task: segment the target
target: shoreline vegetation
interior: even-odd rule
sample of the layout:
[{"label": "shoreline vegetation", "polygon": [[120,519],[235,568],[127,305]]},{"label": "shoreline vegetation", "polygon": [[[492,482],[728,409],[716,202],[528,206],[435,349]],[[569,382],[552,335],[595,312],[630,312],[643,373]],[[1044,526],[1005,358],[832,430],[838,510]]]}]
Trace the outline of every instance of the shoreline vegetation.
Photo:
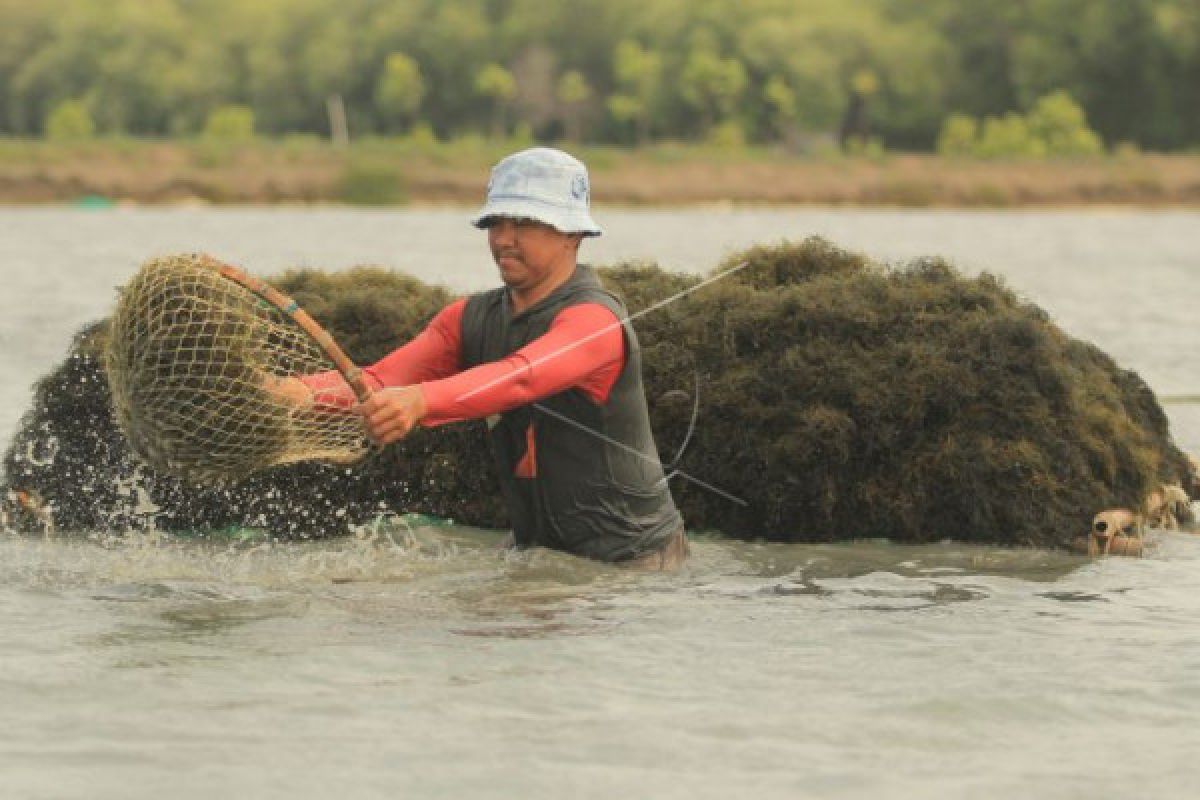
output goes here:
[{"label": "shoreline vegetation", "polygon": [[[582,157],[591,167],[595,203],[637,206],[736,205],[810,205],[921,208],[1007,208],[1077,206],[1200,207],[1200,154],[1155,154],[1133,151],[1079,158],[985,158],[882,152],[846,156],[835,151],[798,155],[779,148],[664,143],[635,148],[567,144],[558,144]],[[364,206],[471,204],[480,201],[489,167],[501,156],[533,143],[525,140],[468,136],[449,141],[419,140],[413,137],[366,138],[340,148],[313,135],[243,141],[112,138],[70,143],[25,139],[0,139],[0,204],[163,205],[210,204],[338,204]]]}]

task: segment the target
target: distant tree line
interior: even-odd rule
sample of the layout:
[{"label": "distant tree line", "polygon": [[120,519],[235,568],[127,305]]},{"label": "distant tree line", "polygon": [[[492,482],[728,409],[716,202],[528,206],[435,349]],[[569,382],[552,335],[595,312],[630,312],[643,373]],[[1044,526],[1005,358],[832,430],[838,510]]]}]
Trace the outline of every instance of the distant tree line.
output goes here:
[{"label": "distant tree line", "polygon": [[1168,150],[1200,146],[1200,0],[516,0],[23,0],[0,0],[0,134],[68,138],[104,134],[168,136],[330,134],[341,118],[351,135],[414,134],[450,137],[472,132],[628,144],[667,139],[784,143],[799,148],[832,141],[848,148],[870,146],[986,153],[1000,147],[1060,152],[1040,145],[1031,125],[1078,116],[1076,132],[1047,134],[1075,153],[1118,144]]}]

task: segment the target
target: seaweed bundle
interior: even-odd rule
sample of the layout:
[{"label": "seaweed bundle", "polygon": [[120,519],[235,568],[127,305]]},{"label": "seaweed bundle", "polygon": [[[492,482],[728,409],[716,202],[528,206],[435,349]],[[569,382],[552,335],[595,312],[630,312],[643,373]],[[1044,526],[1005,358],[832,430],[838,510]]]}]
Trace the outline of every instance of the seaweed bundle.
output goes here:
[{"label": "seaweed bundle", "polygon": [[[1064,547],[1103,507],[1138,506],[1149,491],[1184,474],[1187,460],[1171,442],[1166,418],[1146,384],[1093,346],[1067,336],[1040,309],[1020,299],[992,275],[966,279],[942,260],[926,258],[892,270],[814,239],[802,244],[755,248],[726,262],[748,261],[748,268],[641,323],[648,364],[677,363],[685,352],[701,368],[702,417],[680,467],[720,487],[735,487],[746,505],[732,504],[694,485],[676,484],[677,497],[691,522],[738,535],[809,541],[879,536],[909,542],[943,539]],[[676,429],[673,421],[654,420],[662,437]]]},{"label": "seaweed bundle", "polygon": [[[907,542],[953,539],[1016,545],[1067,547],[1101,508],[1138,505],[1149,490],[1187,475],[1187,460],[1171,442],[1165,416],[1148,387],[1093,346],[1065,335],[1045,314],[988,275],[967,279],[938,258],[889,268],[812,238],[754,249],[732,257],[713,274],[746,265],[634,322],[644,353],[645,383],[660,454],[720,493],[677,476],[671,484],[690,528],[715,528],[731,536],[796,541],[884,537]],[[115,427],[99,360],[106,333],[103,322],[81,333],[65,363],[44,379],[4,461],[9,486],[36,491],[52,505],[60,529],[93,530],[152,524],[171,530],[255,525],[285,536],[337,534],[385,509],[418,511],[485,527],[507,524],[479,424],[422,430],[351,469],[314,464],[287,465],[244,482],[218,488],[188,486],[137,461]],[[330,330],[356,362],[370,363],[409,338],[451,298],[445,290],[384,270],[361,269],[329,275],[313,271],[291,272],[274,281]],[[602,268],[601,277],[636,311],[698,284],[702,277],[669,273],[649,264]]]}]

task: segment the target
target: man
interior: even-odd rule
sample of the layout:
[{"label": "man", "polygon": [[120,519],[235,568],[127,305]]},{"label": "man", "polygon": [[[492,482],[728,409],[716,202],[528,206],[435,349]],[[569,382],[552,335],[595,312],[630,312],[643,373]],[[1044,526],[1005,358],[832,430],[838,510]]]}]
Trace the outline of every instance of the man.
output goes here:
[{"label": "man", "polygon": [[603,288],[592,269],[576,262],[582,238],[602,234],[590,215],[588,173],[580,160],[553,148],[532,148],[504,158],[493,168],[484,206],[472,223],[485,231],[504,286],[457,301],[440,312],[420,335],[363,372],[377,393],[360,408],[371,436],[382,445],[404,438],[416,425],[433,426],[466,419],[484,419],[518,547],[543,546],[601,560],[669,570],[684,562],[688,549],[681,517],[673,502],[651,433],[641,377],[640,349],[621,300]]}]

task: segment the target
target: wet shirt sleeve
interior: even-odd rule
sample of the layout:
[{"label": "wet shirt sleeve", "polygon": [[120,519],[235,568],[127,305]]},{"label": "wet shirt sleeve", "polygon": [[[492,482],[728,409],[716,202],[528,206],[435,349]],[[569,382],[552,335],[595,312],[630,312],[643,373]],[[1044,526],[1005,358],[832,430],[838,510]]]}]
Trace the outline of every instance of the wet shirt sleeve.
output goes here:
[{"label": "wet shirt sleeve", "polygon": [[458,371],[461,357],[461,321],[467,300],[461,299],[444,308],[417,337],[374,364],[364,369],[364,374],[372,388],[377,390],[386,387],[406,386],[449,376]]},{"label": "wet shirt sleeve", "polygon": [[[438,313],[426,328],[410,341],[375,363],[363,369],[364,380],[370,388],[377,391],[389,386],[405,386],[443,378],[458,371],[461,354],[461,320],[467,300],[463,299],[451,304]],[[352,391],[339,372],[332,370],[301,377],[302,381],[313,391],[315,403],[319,406],[350,409],[356,401]]]},{"label": "wet shirt sleeve", "polygon": [[480,365],[448,377],[420,382],[428,410],[421,425],[434,426],[462,420],[480,418],[532,403],[571,388],[577,388],[598,404],[605,403],[625,363],[624,338],[620,322],[611,310],[600,304],[587,303],[567,307],[556,316],[546,333],[504,359]]}]

